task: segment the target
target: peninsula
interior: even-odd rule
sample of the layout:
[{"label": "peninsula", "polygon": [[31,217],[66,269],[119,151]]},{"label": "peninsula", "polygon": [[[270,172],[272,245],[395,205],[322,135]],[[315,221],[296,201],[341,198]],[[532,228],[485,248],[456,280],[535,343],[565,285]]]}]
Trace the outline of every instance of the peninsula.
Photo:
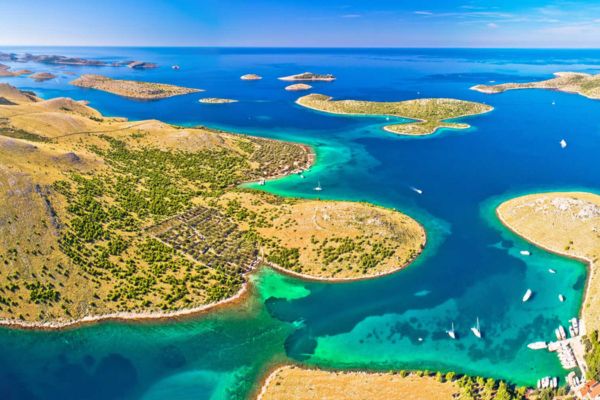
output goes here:
[{"label": "peninsula", "polygon": [[597,271],[600,254],[600,196],[594,194],[582,192],[558,192],[533,194],[515,198],[502,203],[497,209],[497,215],[503,224],[520,236],[533,243],[550,251],[567,256],[584,260],[589,264],[589,280],[582,310],[582,318],[585,322],[587,331],[591,332],[600,329],[600,278]]},{"label": "peninsula", "polygon": [[285,87],[285,90],[290,91],[299,91],[308,90],[312,88],[312,86],[307,84],[301,84],[303,83],[299,84],[293,84]]},{"label": "peninsula", "polygon": [[72,85],[84,88],[90,88],[99,90],[130,98],[142,100],[154,100],[192,93],[201,92],[201,89],[189,88],[177,86],[169,84],[146,82],[140,81],[114,79],[100,75],[86,74],[70,82]]},{"label": "peninsula", "polygon": [[556,72],[554,78],[542,81],[522,83],[507,83],[495,85],[475,85],[471,89],[484,93],[492,94],[501,93],[508,90],[523,89],[547,89],[560,91],[570,93],[575,93],[593,99],[600,99],[600,74],[592,74],[573,72]]},{"label": "peninsula", "polygon": [[175,127],[155,120],[129,122],[122,118],[105,117],[84,103],[65,98],[45,100],[0,83],[0,200],[5,206],[0,209],[0,262],[0,324],[40,327],[60,327],[78,322],[112,318],[159,318],[199,311],[237,296],[247,284],[247,274],[262,264],[270,264],[284,271],[320,279],[336,278],[358,279],[390,272],[407,265],[421,250],[425,242],[425,231],[416,221],[398,212],[361,203],[290,199],[237,187],[241,183],[268,179],[300,171],[311,166],[315,157],[307,146],[207,129]]},{"label": "peninsula", "polygon": [[332,100],[332,97],[320,94],[310,94],[299,98],[296,103],[302,106],[320,111],[336,114],[367,115],[374,116],[391,116],[411,119],[416,121],[407,123],[386,125],[384,129],[393,133],[405,135],[427,135],[435,133],[439,128],[456,129],[465,129],[471,127],[467,124],[446,121],[452,119],[485,113],[490,111],[494,108],[486,104],[447,98],[431,98],[401,101],[397,102],[384,102],[353,100]]},{"label": "peninsula", "polygon": [[211,104],[219,104],[234,103],[239,101],[234,99],[220,98],[203,98],[199,100],[200,103]]},{"label": "peninsula", "polygon": [[246,74],[242,76],[239,78],[242,80],[261,80],[262,78],[262,76],[255,74]]},{"label": "peninsula", "polygon": [[288,81],[332,81],[336,79],[332,74],[317,74],[309,72],[306,72],[298,74],[278,78],[279,80]]},{"label": "peninsula", "polygon": [[[417,371],[411,372],[404,371],[388,372],[331,371],[310,369],[292,365],[287,365],[274,370],[265,380],[257,396],[257,400],[355,400],[359,399],[380,400],[441,400],[464,399],[522,399],[527,389],[523,387],[516,388],[508,385],[504,382],[492,379],[474,378],[465,375],[459,376],[452,372],[444,374]],[[474,397],[475,392],[478,396]]]}]

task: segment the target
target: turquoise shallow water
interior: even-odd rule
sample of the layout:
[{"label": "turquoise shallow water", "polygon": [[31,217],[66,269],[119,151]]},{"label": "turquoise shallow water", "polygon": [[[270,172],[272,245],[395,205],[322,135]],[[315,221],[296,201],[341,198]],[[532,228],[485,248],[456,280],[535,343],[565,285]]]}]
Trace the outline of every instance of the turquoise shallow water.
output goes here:
[{"label": "turquoise shallow water", "polygon": [[[208,92],[153,102],[136,102],[103,93],[71,87],[63,70],[33,64],[27,68],[60,72],[58,80],[35,84],[26,78],[2,79],[46,97],[65,96],[88,100],[105,113],[133,118],[157,118],[180,124],[199,124],[310,144],[317,151],[317,164],[302,180],[297,175],[268,183],[263,189],[280,195],[367,201],[406,212],[424,224],[429,238],[424,254],[406,270],[374,280],[340,284],[305,282],[264,269],[254,276],[254,292],[248,303],[189,320],[143,324],[107,323],[59,332],[28,332],[0,329],[0,392],[10,399],[153,399],[163,397],[205,399],[240,398],[248,394],[256,380],[270,364],[290,359],[313,365],[344,368],[452,370],[506,379],[519,384],[531,384],[542,375],[565,376],[553,355],[527,350],[526,343],[551,338],[553,329],[578,313],[585,283],[585,265],[537,250],[502,227],[494,215],[495,204],[514,195],[544,190],[571,189],[600,190],[596,157],[600,152],[600,126],[595,117],[600,111],[600,103],[575,95],[546,91],[516,91],[490,96],[468,90],[477,83],[541,79],[560,69],[593,72],[600,61],[600,51],[534,50],[450,50],[163,49],[69,48],[65,49],[35,49],[39,52],[116,59],[132,58],[158,62],[162,67],[151,71],[105,68],[66,68],[78,72],[94,72],[119,77],[161,81],[203,88]],[[492,113],[467,119],[473,128],[463,131],[443,131],[427,138],[405,138],[381,131],[385,119],[327,115],[295,106],[296,94],[286,92],[276,77],[306,71],[334,73],[339,79],[332,83],[315,82],[314,91],[342,98],[397,100],[430,96],[443,96],[487,102],[496,108]],[[222,106],[200,105],[196,99],[207,96],[237,98],[241,102]],[[477,341],[468,331],[479,316],[485,340]],[[241,82],[238,76],[252,71],[266,77],[260,82]],[[452,342],[444,332],[454,320],[460,339]],[[527,288],[533,288],[535,296],[525,305],[520,299]],[[557,143],[564,137],[570,144],[565,151]],[[532,257],[521,257],[519,250],[530,249]],[[312,191],[318,180],[324,188],[321,193]],[[183,67],[179,72],[169,69],[175,62]],[[558,302],[558,292],[566,296],[565,303]],[[557,270],[556,276],[547,273],[548,267]],[[424,190],[420,196],[412,187]]]}]

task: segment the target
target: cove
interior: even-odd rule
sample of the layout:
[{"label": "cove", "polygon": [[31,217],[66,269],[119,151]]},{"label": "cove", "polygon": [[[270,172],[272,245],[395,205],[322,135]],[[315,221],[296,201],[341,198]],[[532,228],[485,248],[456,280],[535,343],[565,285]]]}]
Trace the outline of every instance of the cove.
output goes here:
[{"label": "cove", "polygon": [[[544,252],[524,242],[499,224],[493,210],[501,200],[532,191],[569,189],[600,190],[595,158],[600,151],[600,128],[592,117],[600,112],[600,103],[575,95],[538,90],[514,91],[492,96],[470,91],[469,86],[490,81],[524,81],[543,78],[558,70],[590,71],[600,60],[600,50],[426,50],[193,49],[47,48],[47,53],[103,58],[137,58],[159,63],[163,67],[145,72],[103,68],[102,74],[123,78],[165,82],[206,89],[206,93],[150,102],[137,102],[68,85],[68,76],[38,84],[20,77],[1,80],[47,97],[66,96],[85,100],[106,114],[125,116],[132,119],[155,118],[182,125],[201,125],[309,144],[317,151],[317,164],[302,178],[293,175],[260,188],[284,196],[367,201],[407,213],[425,225],[429,239],[424,253],[415,263],[399,273],[367,281],[333,284],[301,281],[263,268],[253,277],[252,294],[246,303],[191,319],[142,323],[105,323],[61,331],[41,332],[0,329],[0,391],[15,399],[155,399],[172,392],[174,397],[202,399],[244,398],[270,365],[291,360],[330,368],[409,369],[448,370],[505,379],[518,384],[532,384],[542,375],[565,375],[554,355],[526,349],[527,342],[551,338],[553,328],[579,313],[586,276],[584,264]],[[336,74],[336,82],[315,82],[315,92],[339,97],[386,101],[436,95],[485,102],[495,107],[491,113],[467,119],[472,128],[465,131],[446,130],[425,138],[406,138],[382,131],[384,118],[333,116],[304,109],[293,103],[298,95],[286,92],[276,77],[307,71]],[[240,99],[239,103],[216,106],[199,105],[197,99],[206,95]],[[468,330],[479,316],[484,339],[476,340]],[[252,72],[264,76],[261,82],[242,82],[238,76]],[[454,321],[459,339],[452,342],[444,332]],[[520,299],[528,287],[536,293],[530,302],[523,304]],[[568,152],[560,149],[558,142],[565,136],[569,142]],[[99,72],[94,67],[77,68],[76,73]],[[31,64],[27,68],[48,70],[52,67]],[[531,250],[531,257],[521,257],[519,250]],[[559,304],[556,293],[564,293],[566,301]],[[182,71],[171,71],[170,64],[182,65]],[[319,180],[324,190],[318,193],[313,190]],[[557,270],[556,276],[547,274],[548,267]],[[424,190],[420,196],[411,187]]]}]

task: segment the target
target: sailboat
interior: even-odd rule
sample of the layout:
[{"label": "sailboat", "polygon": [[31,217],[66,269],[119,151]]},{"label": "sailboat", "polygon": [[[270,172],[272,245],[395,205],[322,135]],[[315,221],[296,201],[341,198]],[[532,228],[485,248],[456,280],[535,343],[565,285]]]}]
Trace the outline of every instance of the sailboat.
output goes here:
[{"label": "sailboat", "polygon": [[471,330],[474,335],[478,338],[481,338],[482,336],[481,334],[479,320],[477,316],[476,327],[471,327]]},{"label": "sailboat", "polygon": [[321,186],[320,181],[318,181],[318,185],[315,187],[314,188],[315,191],[322,191],[322,187]]},{"label": "sailboat", "polygon": [[567,147],[567,143],[563,138],[560,142],[560,145],[562,149],[566,148]]},{"label": "sailboat", "polygon": [[411,191],[412,190],[418,194],[420,195],[423,194],[423,190],[419,189],[415,187],[411,187]]},{"label": "sailboat", "polygon": [[456,335],[453,322],[452,321],[452,325],[451,330],[447,331],[447,335],[448,334],[450,338],[455,339],[456,339]]}]

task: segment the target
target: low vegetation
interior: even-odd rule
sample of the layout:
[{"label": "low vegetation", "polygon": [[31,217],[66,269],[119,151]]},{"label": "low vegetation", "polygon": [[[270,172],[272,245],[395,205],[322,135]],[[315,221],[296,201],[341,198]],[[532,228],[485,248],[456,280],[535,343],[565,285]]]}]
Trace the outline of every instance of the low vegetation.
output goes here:
[{"label": "low vegetation", "polygon": [[96,89],[126,97],[143,100],[154,100],[203,91],[199,89],[187,88],[168,84],[114,79],[100,75],[86,74],[70,82],[71,84],[79,87]]},{"label": "low vegetation", "polygon": [[554,78],[537,82],[515,83],[508,83],[493,85],[477,85],[471,88],[474,90],[489,94],[500,93],[508,90],[521,89],[545,89],[556,90],[571,93],[576,93],[592,99],[600,99],[600,74],[591,74],[571,72],[557,72]]},{"label": "low vegetation", "polygon": [[30,322],[62,321],[117,312],[167,312],[196,307],[231,297],[246,281],[246,274],[264,259],[282,268],[319,277],[362,277],[390,271],[405,265],[419,253],[424,241],[424,231],[414,220],[395,212],[358,203],[338,203],[284,199],[259,192],[237,189],[239,183],[288,174],[309,167],[314,157],[306,146],[200,128],[179,128],[156,121],[131,121],[103,116],[81,103],[66,99],[41,100],[6,86],[0,86],[0,96],[11,104],[0,105],[0,200],[5,206],[0,209],[0,307],[0,318]]},{"label": "low vegetation", "polygon": [[395,102],[385,102],[350,100],[332,100],[331,97],[319,94],[311,94],[297,99],[297,104],[313,109],[334,114],[346,114],[380,116],[391,116],[411,119],[418,121],[399,124],[392,124],[385,126],[385,130],[398,134],[411,135],[426,135],[435,133],[439,128],[462,129],[470,128],[468,124],[464,123],[449,122],[446,120],[467,116],[485,113],[491,111],[492,107],[484,104],[453,99],[439,98],[433,98],[410,100]]}]

